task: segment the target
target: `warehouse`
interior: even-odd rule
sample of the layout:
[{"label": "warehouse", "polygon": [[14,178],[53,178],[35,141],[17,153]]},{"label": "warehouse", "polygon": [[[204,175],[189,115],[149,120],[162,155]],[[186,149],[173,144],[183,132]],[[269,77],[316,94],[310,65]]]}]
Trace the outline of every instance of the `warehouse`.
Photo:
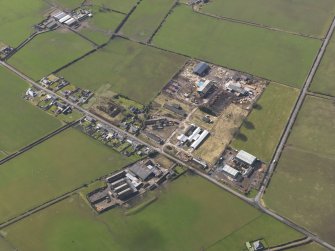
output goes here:
[{"label": "warehouse", "polygon": [[251,166],[255,163],[257,158],[254,156],[242,150],[240,151],[239,151],[235,158],[239,161]]}]

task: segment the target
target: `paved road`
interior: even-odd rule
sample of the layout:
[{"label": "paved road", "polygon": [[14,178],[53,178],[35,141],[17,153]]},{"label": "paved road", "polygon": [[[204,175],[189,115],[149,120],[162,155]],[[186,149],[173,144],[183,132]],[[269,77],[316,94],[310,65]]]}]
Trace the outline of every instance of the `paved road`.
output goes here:
[{"label": "paved road", "polygon": [[279,246],[278,247],[270,248],[269,251],[278,251],[290,249],[296,247],[305,245],[311,242],[311,239],[308,237],[300,240],[299,240],[286,244]]},{"label": "paved road", "polygon": [[129,138],[134,140],[153,149],[172,160],[188,168],[197,174],[229,192],[249,204],[257,208],[263,212],[275,218],[285,224],[304,234],[312,240],[331,250],[335,251],[335,247],[324,241],[309,231],[272,211],[264,207],[261,203],[261,199],[269,182],[273,172],[276,166],[276,162],[279,158],[295,121],[298,113],[302,105],[308,89],[310,85],[330,39],[335,27],[335,19],[334,19],[331,26],[314,62],[313,66],[310,71],[307,79],[302,89],[297,102],[278,146],[272,162],[269,167],[268,172],[264,179],[260,190],[255,199],[250,199],[229,187],[219,182],[213,178],[181,161],[173,156],[156,147],[152,146],[147,143],[115,126],[106,120],[97,116],[78,105],[70,101],[46,88],[43,87],[15,68],[4,62],[0,61],[0,64],[10,70],[35,87],[41,89],[47,93],[56,97],[80,111],[84,114],[93,118],[111,127],[115,131],[125,135]]}]

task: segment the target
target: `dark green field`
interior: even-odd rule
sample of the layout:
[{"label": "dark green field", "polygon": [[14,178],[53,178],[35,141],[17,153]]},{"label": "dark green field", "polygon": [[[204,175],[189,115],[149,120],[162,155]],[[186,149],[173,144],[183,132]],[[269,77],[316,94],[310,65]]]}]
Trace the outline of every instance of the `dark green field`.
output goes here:
[{"label": "dark green field", "polygon": [[260,24],[288,31],[312,35],[320,37],[324,37],[335,13],[335,2],[331,0],[321,0],[317,1],[311,0],[297,0],[293,1],[289,0],[255,0],[251,1],[237,0],[214,0],[203,7],[201,11],[211,13],[215,15],[227,17]]},{"label": "dark green field", "polygon": [[11,58],[8,62],[15,67],[35,80],[38,80],[54,71],[73,60],[83,55],[94,48],[89,42],[72,32],[67,30],[58,30],[39,35],[36,37],[22,49]]},{"label": "dark green field", "polygon": [[75,196],[51,207],[3,230],[8,239],[16,244],[17,248],[27,251],[89,251],[93,250],[118,251],[172,251],[181,250],[186,251],[203,250],[226,250],[235,251],[244,249],[245,241],[253,240],[259,238],[265,238],[269,244],[274,245],[300,238],[300,234],[263,214],[227,193],[197,176],[192,177],[186,176],[178,179],[160,192],[158,200],[136,213],[126,217],[123,210],[115,209],[98,216],[90,210],[85,202],[79,196]]},{"label": "dark green field", "polygon": [[267,206],[319,235],[325,240],[335,245],[335,221],[334,217],[335,211],[335,204],[333,198],[335,191],[335,186],[334,182],[335,176],[335,135],[333,131],[335,127],[335,106],[333,101],[312,97],[307,98],[297,120],[284,152],[268,189],[265,195],[265,201]]},{"label": "dark green field", "polygon": [[63,76],[71,82],[81,87],[88,88],[92,90],[96,90],[105,86],[109,89],[115,92],[120,93],[130,98],[143,104],[150,102],[157,94],[161,89],[183,65],[187,58],[159,50],[151,47],[147,47],[137,43],[120,38],[115,38],[104,48],[88,56],[60,72],[59,74]]},{"label": "dark green field", "polygon": [[335,39],[334,34],[333,36],[329,43],[324,56],[315,76],[313,80],[313,82],[310,88],[311,91],[319,93],[328,95],[335,96],[335,84],[334,80],[335,76],[335,64],[334,60],[335,54]]},{"label": "dark green field", "polygon": [[309,39],[280,32],[273,31],[241,24],[220,20],[195,13],[188,7],[181,6],[174,9],[173,13],[169,17],[155,37],[153,43],[164,48],[208,61],[231,68],[243,71],[281,83],[290,85],[294,87],[300,87],[304,81],[313,62],[318,50],[321,45],[321,41],[314,39]]},{"label": "dark green field", "polygon": [[[12,153],[53,131],[60,127],[61,125],[60,121],[44,112],[23,99],[23,96],[29,87],[24,81],[0,66],[0,113],[1,117],[0,130],[0,151],[4,151],[8,153]],[[5,156],[3,154],[0,158]]]},{"label": "dark green field", "polygon": [[235,149],[243,149],[253,154],[263,161],[268,162],[270,161],[284,129],[294,105],[298,96],[298,89],[296,89],[275,83],[271,83],[266,89],[254,109],[248,117],[247,122],[243,124],[240,130],[240,133],[232,144]]},{"label": "dark green field", "polygon": [[121,31],[123,34],[136,40],[143,42],[147,42],[147,41],[158,27],[169,10],[174,4],[175,0],[142,0],[140,4],[135,11],[130,17],[126,24],[123,27]]},{"label": "dark green field", "polygon": [[0,199],[6,201],[0,208],[0,222],[24,212],[54,198],[72,190],[99,177],[119,169],[135,159],[133,158],[126,158],[100,143],[90,138],[86,135],[75,129],[69,129],[1,166],[0,173]]}]

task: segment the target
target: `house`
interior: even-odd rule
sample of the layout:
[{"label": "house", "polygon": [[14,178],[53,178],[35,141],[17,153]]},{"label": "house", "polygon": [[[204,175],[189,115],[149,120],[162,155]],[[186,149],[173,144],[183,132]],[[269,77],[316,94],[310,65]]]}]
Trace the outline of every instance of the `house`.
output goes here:
[{"label": "house", "polygon": [[252,246],[254,251],[261,251],[265,250],[265,248],[261,241],[259,240],[258,240],[254,242],[253,241]]},{"label": "house", "polygon": [[203,62],[201,62],[195,66],[193,70],[193,73],[199,76],[203,76],[207,75],[210,69],[210,67],[207,63]]},{"label": "house", "polygon": [[31,97],[32,97],[32,98],[37,96],[37,94],[33,89],[29,88],[26,92],[26,96]]}]

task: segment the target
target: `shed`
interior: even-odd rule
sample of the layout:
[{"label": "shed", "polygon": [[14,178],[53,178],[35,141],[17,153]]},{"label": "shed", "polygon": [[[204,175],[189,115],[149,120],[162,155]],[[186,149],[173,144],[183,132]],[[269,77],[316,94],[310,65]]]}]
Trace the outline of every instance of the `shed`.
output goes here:
[{"label": "shed", "polygon": [[224,165],[224,167],[222,169],[223,172],[234,178],[236,178],[240,173],[239,171],[234,168],[232,168],[232,167],[228,165]]},{"label": "shed", "polygon": [[201,62],[195,66],[193,70],[193,73],[200,76],[205,76],[208,72],[210,68],[210,67],[207,63],[203,62]]}]

